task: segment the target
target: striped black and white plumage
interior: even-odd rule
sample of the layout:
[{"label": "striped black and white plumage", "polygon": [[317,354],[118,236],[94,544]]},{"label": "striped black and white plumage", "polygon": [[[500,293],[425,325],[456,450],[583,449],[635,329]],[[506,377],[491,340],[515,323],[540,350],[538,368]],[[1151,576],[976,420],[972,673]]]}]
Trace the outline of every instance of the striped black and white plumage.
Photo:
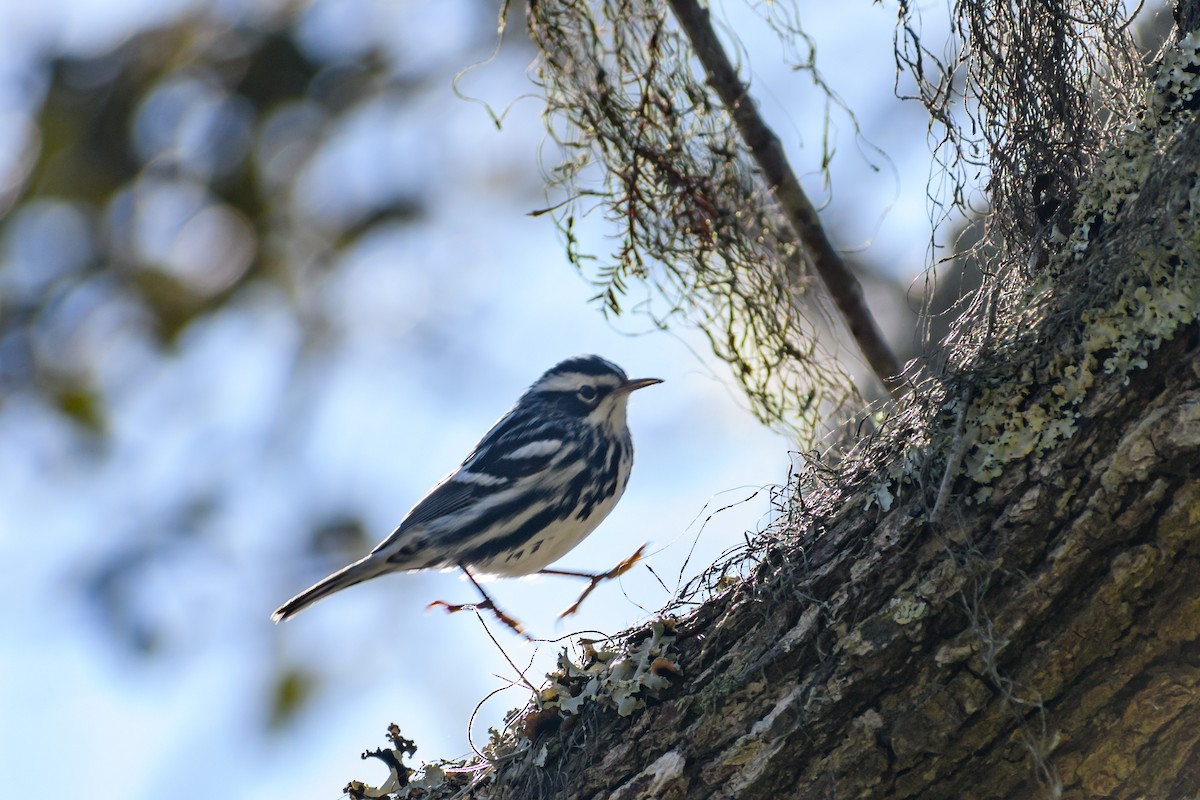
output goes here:
[{"label": "striped black and white plumage", "polygon": [[631,391],[661,382],[657,379],[629,379],[618,366],[596,355],[566,359],[542,375],[492,428],[459,467],[443,479],[407,514],[395,531],[364,558],[327,577],[278,608],[271,617],[278,622],[336,591],[389,572],[453,568],[500,576],[528,575],[542,570],[580,543],[610,513],[627,486],[633,459],[632,443],[626,420],[627,401]]}]

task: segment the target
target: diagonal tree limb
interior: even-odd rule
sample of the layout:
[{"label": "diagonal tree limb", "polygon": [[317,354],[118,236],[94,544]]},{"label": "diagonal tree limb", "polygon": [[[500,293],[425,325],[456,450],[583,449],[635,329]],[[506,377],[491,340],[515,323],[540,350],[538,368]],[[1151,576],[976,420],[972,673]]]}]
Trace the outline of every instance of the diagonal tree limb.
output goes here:
[{"label": "diagonal tree limb", "polygon": [[669,0],[675,16],[691,42],[712,86],[728,109],[787,220],[802,245],[805,256],[818,274],[872,371],[891,395],[898,398],[906,392],[906,385],[901,377],[902,366],[883,336],[864,300],[860,284],[832,245],[816,211],[792,170],[778,138],[763,120],[712,27],[708,11],[696,0]]}]

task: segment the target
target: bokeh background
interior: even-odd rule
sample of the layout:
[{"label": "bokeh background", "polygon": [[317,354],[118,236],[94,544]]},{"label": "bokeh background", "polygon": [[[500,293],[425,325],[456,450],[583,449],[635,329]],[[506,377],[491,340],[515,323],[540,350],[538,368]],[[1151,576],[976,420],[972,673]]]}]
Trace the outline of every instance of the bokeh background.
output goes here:
[{"label": "bokeh background", "polygon": [[[648,564],[599,589],[571,621],[555,620],[582,587],[570,580],[534,579],[493,583],[496,599],[542,638],[619,629],[650,616],[716,557],[771,521],[773,488],[786,482],[798,444],[760,425],[697,331],[656,326],[654,294],[633,285],[622,317],[603,316],[588,278],[567,265],[553,221],[528,214],[561,200],[543,179],[557,156],[546,137],[519,3],[502,41],[497,36],[498,4],[481,0],[46,0],[37,4],[0,1],[0,661],[0,794],[49,789],[99,798],[334,797],[349,778],[382,781],[382,766],[358,760],[394,720],[420,747],[416,760],[463,756],[528,695],[511,684],[516,663],[537,683],[561,645],[523,642],[488,621],[495,643],[473,614],[423,613],[430,600],[472,601],[472,589],[453,574],[397,576],[356,587],[276,628],[267,619],[274,606],[380,540],[543,370],[566,356],[593,351],[665,384],[634,396],[630,414],[638,455],[631,487],[615,513],[561,566],[604,570],[650,541]],[[770,4],[714,3],[715,14],[745,42],[741,65],[837,240],[867,271],[874,304],[903,352],[911,352],[924,268],[935,256],[927,195],[930,160],[924,112],[894,99],[893,4],[800,4],[825,77],[858,123],[816,87],[800,53],[773,33]],[[586,250],[608,253],[614,232],[592,217],[577,223]]]}]

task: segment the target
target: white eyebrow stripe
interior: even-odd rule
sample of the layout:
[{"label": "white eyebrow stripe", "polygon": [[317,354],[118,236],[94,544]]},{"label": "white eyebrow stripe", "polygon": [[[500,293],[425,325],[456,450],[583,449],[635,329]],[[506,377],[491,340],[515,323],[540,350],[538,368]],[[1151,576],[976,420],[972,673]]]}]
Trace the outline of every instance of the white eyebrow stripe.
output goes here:
[{"label": "white eyebrow stripe", "polygon": [[539,391],[556,391],[575,392],[583,385],[604,386],[615,387],[621,383],[620,379],[615,376],[603,375],[588,375],[583,373],[571,372],[572,373],[555,374],[540,380],[533,388]]},{"label": "white eyebrow stripe", "polygon": [[517,460],[551,455],[561,449],[563,442],[559,439],[544,439],[528,443],[502,456],[503,459]]}]

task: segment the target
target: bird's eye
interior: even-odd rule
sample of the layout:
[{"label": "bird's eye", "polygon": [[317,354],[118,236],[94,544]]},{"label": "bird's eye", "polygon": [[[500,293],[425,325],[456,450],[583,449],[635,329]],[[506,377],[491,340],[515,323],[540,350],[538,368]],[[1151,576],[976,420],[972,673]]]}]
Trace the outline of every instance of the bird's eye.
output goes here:
[{"label": "bird's eye", "polygon": [[589,385],[583,385],[577,392],[578,397],[585,402],[589,403],[595,400],[597,396],[597,391],[595,386]]}]

